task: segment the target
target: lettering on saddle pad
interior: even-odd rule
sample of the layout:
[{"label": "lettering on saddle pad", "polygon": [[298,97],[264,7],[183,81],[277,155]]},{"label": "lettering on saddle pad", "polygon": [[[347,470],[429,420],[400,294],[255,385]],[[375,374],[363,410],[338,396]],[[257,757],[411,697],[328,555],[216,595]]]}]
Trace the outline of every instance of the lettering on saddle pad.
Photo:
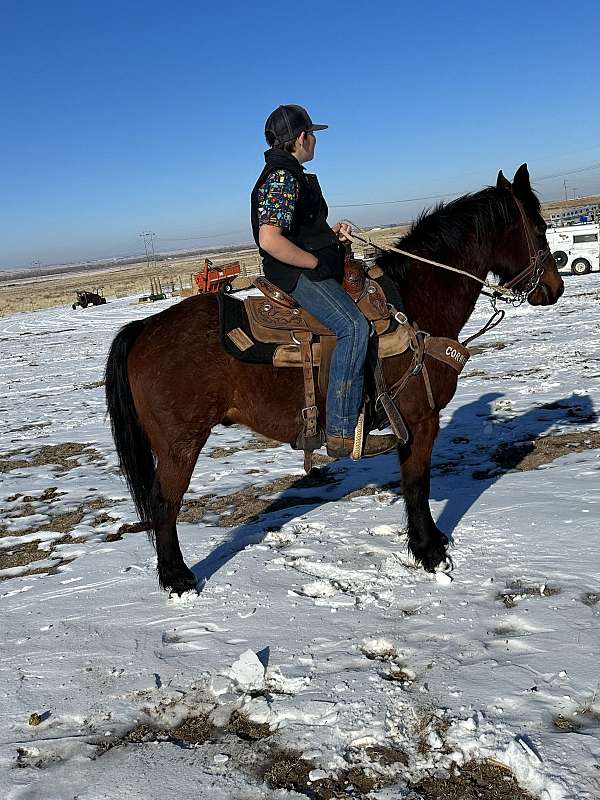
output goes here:
[{"label": "lettering on saddle pad", "polygon": [[466,363],[467,357],[454,348],[450,346],[448,346],[445,351],[445,354],[453,359],[462,366]]}]

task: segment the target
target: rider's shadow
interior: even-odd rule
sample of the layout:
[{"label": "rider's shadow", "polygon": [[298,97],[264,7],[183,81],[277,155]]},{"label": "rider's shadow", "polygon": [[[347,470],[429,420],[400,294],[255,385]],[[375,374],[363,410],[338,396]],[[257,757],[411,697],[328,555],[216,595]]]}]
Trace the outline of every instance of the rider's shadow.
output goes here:
[{"label": "rider's shadow", "polygon": [[[434,451],[431,499],[448,500],[436,524],[449,536],[478,498],[506,472],[516,469],[533,449],[533,440],[556,424],[582,424],[595,421],[597,417],[589,397],[575,395],[531,409],[521,416],[498,416],[492,405],[503,394],[495,392],[485,394],[473,402],[462,406],[455,411],[449,423],[440,431]],[[376,458],[363,460],[355,463],[345,459],[327,466],[316,474],[301,477],[279,495],[255,517],[233,529],[230,536],[192,568],[201,585],[247,547],[261,542],[267,534],[331,501],[338,501],[371,485],[379,487],[386,486],[401,495],[399,465],[395,452]],[[440,462],[440,453],[451,458],[451,462]],[[449,465],[454,474],[435,474],[446,471]]]},{"label": "rider's shadow", "polygon": [[[495,392],[485,394],[476,400],[457,409],[449,422],[441,431],[435,448],[457,456],[458,474],[443,477],[434,475],[432,479],[431,498],[435,500],[448,500],[437,520],[438,527],[445,533],[450,535],[477,500],[506,472],[535,468],[535,458],[524,464],[527,458],[535,455],[535,440],[555,426],[580,425],[594,422],[598,419],[589,396],[572,394],[568,397],[532,408],[522,415],[511,415],[494,409],[493,403],[504,395]],[[563,452],[553,453],[549,461],[573,451],[566,447]]]}]

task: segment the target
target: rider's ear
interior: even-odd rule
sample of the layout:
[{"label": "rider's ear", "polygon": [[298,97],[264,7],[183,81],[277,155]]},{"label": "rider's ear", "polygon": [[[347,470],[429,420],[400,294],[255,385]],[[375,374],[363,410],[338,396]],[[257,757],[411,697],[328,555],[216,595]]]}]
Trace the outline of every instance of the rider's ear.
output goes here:
[{"label": "rider's ear", "polygon": [[501,169],[498,174],[496,188],[500,190],[504,189],[511,190],[511,184],[504,175]]},{"label": "rider's ear", "polygon": [[530,178],[527,165],[525,162],[517,170],[513,179],[513,185],[515,194],[523,196],[531,192]]}]

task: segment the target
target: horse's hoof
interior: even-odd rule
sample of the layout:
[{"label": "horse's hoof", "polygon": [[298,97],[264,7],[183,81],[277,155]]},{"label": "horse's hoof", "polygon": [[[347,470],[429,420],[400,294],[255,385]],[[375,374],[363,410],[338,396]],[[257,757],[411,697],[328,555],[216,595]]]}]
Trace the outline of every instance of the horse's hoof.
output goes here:
[{"label": "horse's hoof", "polygon": [[444,537],[443,541],[418,556],[418,558],[426,572],[434,573],[439,570],[446,571],[446,565],[448,562],[448,558],[446,550],[446,545],[448,540]]},{"label": "horse's hoof", "polygon": [[160,582],[161,586],[172,594],[181,595],[190,591],[197,591],[198,583],[196,576],[188,568],[186,571],[175,575],[171,575],[167,578],[161,578]]}]

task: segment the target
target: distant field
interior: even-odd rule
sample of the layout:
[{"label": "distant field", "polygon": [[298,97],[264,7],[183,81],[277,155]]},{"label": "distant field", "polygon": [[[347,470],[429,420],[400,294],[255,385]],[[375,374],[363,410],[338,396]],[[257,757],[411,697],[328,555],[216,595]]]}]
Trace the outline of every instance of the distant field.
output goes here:
[{"label": "distant field", "polygon": [[[149,294],[151,290],[151,278],[159,278],[162,284],[173,282],[176,288],[189,288],[191,284],[191,273],[198,272],[206,254],[217,265],[239,260],[242,268],[242,276],[260,275],[260,258],[256,249],[244,249],[233,252],[188,255],[158,261],[156,270],[150,270],[145,261],[121,266],[111,266],[107,268],[90,268],[75,272],[37,277],[0,281],[0,317],[23,311],[31,311],[71,304],[76,300],[76,290],[95,290],[100,287],[108,300],[124,296]],[[374,231],[374,235],[383,243],[392,241],[406,230],[406,225]]]}]

